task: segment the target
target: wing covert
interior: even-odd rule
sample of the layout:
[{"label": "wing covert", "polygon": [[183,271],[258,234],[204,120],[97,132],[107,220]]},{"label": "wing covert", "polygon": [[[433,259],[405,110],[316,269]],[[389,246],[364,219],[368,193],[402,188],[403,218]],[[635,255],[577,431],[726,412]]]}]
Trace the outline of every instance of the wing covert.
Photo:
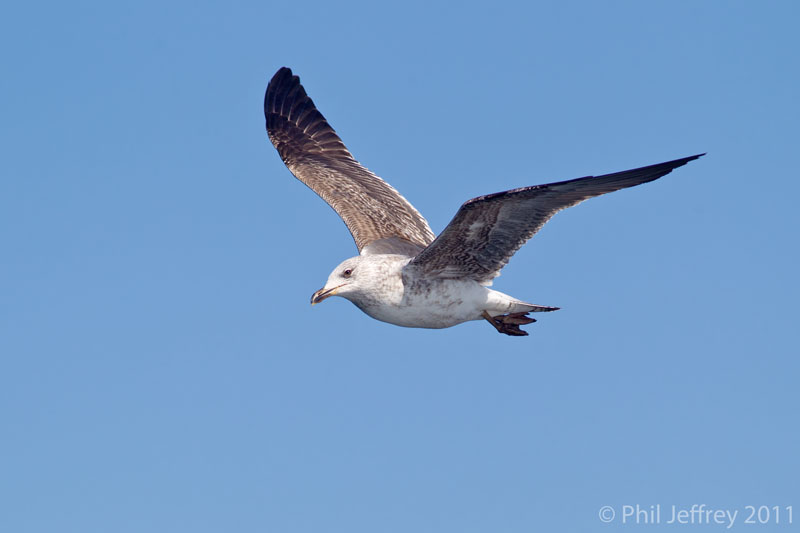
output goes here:
[{"label": "wing covert", "polygon": [[371,242],[384,239],[384,243],[405,242],[417,247],[425,247],[433,241],[434,236],[427,222],[417,210],[391,186],[356,161],[306,93],[297,76],[293,76],[291,70],[285,67],[278,70],[270,82],[265,95],[264,108],[268,135],[283,161],[292,173],[327,202],[340,216],[350,231],[361,253]]},{"label": "wing covert", "polygon": [[655,180],[705,154],[701,154],[655,165],[595,177],[592,176],[554,183],[516,189],[475,198],[464,203],[447,227],[431,244],[412,260],[406,268],[416,269],[427,278],[466,278],[488,284],[507,263],[511,256],[553,216],[559,211],[593,197]]}]

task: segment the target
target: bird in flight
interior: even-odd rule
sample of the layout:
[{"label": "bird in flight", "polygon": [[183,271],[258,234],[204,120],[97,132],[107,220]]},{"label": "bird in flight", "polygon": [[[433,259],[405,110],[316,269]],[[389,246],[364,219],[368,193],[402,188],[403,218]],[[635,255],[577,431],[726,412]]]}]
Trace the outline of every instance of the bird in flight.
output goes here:
[{"label": "bird in flight", "polygon": [[536,321],[528,313],[553,311],[559,308],[529,303],[488,288],[514,253],[557,212],[593,197],[656,180],[704,154],[696,155],[631,170],[509,190],[471,199],[462,205],[446,228],[436,237],[421,214],[390,185],[360,164],[351,154],[306,93],[297,76],[285,67],[278,70],[269,83],[265,94],[264,109],[269,138],[290,171],[331,206],[343,220],[355,241],[360,255],[346,260],[334,269],[324,286],[311,297],[312,306],[333,295],[346,298],[372,318],[404,327],[446,328],[468,321],[485,319],[500,333],[515,336],[528,335],[519,327]]}]

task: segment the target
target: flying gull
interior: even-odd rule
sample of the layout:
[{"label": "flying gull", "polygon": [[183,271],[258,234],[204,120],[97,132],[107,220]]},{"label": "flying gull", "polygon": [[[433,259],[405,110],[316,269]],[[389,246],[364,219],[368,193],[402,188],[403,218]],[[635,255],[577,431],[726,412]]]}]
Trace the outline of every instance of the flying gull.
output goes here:
[{"label": "flying gull", "polygon": [[559,308],[532,304],[488,288],[512,255],[556,213],[590,198],[655,180],[703,154],[616,173],[521,188],[478,197],[464,203],[442,233],[437,238],[421,214],[390,185],[361,165],[351,154],[306,93],[297,76],[285,67],[278,70],[267,87],[264,106],[268,136],[289,170],[330,205],[341,217],[355,240],[360,255],[344,261],[331,273],[324,287],[312,294],[312,305],[334,295],[346,298],[372,318],[404,327],[447,328],[467,321],[485,319],[500,333],[515,336],[528,335],[519,327],[536,321],[527,315],[532,312],[554,311]]}]

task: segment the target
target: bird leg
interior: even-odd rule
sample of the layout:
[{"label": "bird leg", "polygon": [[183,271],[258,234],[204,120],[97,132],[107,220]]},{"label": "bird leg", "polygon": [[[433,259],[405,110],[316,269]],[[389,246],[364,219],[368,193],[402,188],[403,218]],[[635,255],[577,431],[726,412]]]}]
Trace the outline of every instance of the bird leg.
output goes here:
[{"label": "bird leg", "polygon": [[527,312],[514,313],[492,317],[484,310],[481,316],[490,323],[498,332],[512,336],[528,336],[527,332],[520,329],[520,325],[530,324],[536,321],[536,320],[527,316]]}]

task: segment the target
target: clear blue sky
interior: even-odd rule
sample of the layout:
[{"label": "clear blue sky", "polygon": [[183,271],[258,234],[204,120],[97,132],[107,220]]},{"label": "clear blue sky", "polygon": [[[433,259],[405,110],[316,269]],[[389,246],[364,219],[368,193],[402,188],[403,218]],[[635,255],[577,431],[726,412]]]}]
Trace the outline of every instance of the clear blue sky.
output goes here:
[{"label": "clear blue sky", "polygon": [[[0,104],[0,532],[271,532],[275,533],[621,531],[639,527],[599,521],[601,506],[706,504],[717,509],[794,505],[795,527],[800,519],[798,292],[798,16],[797,2],[547,2],[493,3],[185,2],[102,3],[28,2],[6,7],[0,21],[2,100]],[[309,93],[357,158],[396,187],[441,231],[465,199],[510,188],[620,170],[704,152],[709,154],[657,182],[589,201],[558,215],[513,258],[494,288],[531,302],[562,307],[529,327],[529,338],[506,338],[478,321],[446,330],[407,330],[374,321],[341,298],[310,308],[309,297],[356,247],[335,213],[287,172],[265,135],[261,98],[270,76],[284,64],[299,74]],[[740,524],[732,530],[785,531],[787,526]]]}]

